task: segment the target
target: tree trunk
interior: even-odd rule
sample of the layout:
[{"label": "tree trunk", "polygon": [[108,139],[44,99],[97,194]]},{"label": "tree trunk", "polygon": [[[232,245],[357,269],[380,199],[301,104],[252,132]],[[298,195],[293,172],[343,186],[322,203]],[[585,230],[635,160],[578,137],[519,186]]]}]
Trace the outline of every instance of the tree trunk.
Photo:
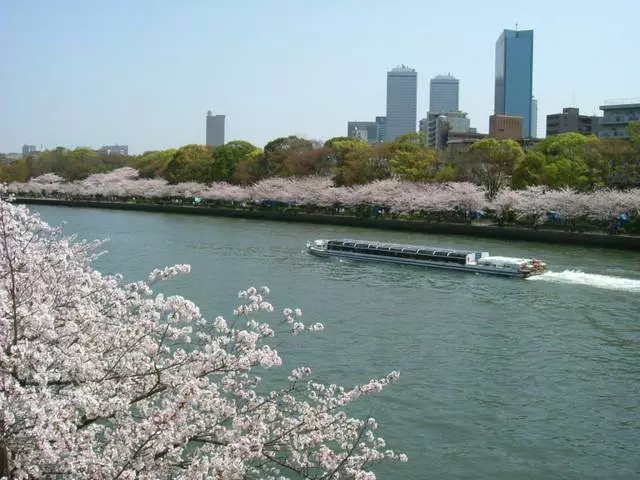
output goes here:
[{"label": "tree trunk", "polygon": [[0,478],[10,478],[9,457],[8,449],[4,443],[0,443]]}]

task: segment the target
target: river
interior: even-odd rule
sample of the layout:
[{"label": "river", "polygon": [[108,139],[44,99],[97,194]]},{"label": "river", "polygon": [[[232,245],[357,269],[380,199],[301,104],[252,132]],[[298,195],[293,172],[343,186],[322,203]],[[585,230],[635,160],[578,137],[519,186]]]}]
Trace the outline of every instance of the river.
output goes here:
[{"label": "river", "polygon": [[[144,278],[152,268],[178,263],[191,263],[192,273],[163,285],[162,292],[183,294],[197,303],[208,318],[229,314],[237,301],[237,291],[252,285],[269,285],[275,307],[301,307],[306,323],[324,322],[326,331],[291,338],[279,337],[278,348],[285,360],[283,375],[297,365],[310,365],[316,379],[351,386],[399,369],[402,378],[382,393],[364,400],[358,410],[376,417],[388,447],[408,454],[407,464],[382,464],[374,469],[382,479],[640,479],[640,253],[578,247],[290,223],[166,214],[42,206],[31,206],[49,223],[58,224],[66,220],[65,231],[87,239],[108,238],[107,253],[95,266],[105,273],[121,272],[130,280]],[[414,267],[318,259],[302,251],[308,238],[347,237],[479,249],[496,254],[539,257],[547,262],[551,272],[532,280],[509,279]]]}]

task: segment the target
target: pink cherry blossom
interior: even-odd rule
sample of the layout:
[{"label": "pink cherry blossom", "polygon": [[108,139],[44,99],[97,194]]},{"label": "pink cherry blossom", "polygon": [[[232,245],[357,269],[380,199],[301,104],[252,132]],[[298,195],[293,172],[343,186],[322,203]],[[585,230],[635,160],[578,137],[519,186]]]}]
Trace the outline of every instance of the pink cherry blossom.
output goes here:
[{"label": "pink cherry blossom", "polygon": [[623,191],[603,190],[585,193],[565,189],[555,191],[542,186],[529,187],[524,190],[502,189],[492,201],[488,202],[483,188],[467,182],[437,183],[416,183],[401,181],[393,178],[350,187],[334,187],[330,177],[313,176],[302,178],[273,177],[264,179],[250,186],[244,187],[221,182],[206,185],[192,182],[172,185],[161,179],[141,179],[133,168],[125,167],[106,173],[92,175],[81,181],[65,182],[55,174],[46,174],[24,183],[12,183],[8,188],[11,193],[29,196],[65,196],[90,198],[101,197],[112,199],[146,198],[150,199],[167,198],[180,202],[198,197],[206,201],[248,204],[258,204],[264,201],[274,201],[300,206],[353,208],[359,206],[381,207],[394,214],[403,215],[456,212],[467,216],[472,212],[492,209],[500,219],[511,212],[534,223],[545,221],[547,212],[552,211],[571,219],[587,216],[609,220],[624,212],[634,213],[640,211],[640,188]]},{"label": "pink cherry blossom", "polygon": [[[242,289],[232,320],[219,316],[209,322],[194,303],[177,295],[168,296],[152,291],[161,281],[190,272],[187,264],[153,270],[147,282],[124,283],[121,275],[104,275],[90,267],[101,242],[80,242],[65,237],[23,207],[0,201],[0,457],[0,476],[15,478],[284,478],[288,475],[309,478],[375,478],[370,465],[383,460],[407,461],[405,455],[385,449],[385,441],[375,435],[375,420],[351,418],[346,412],[350,403],[366,395],[375,394],[400,377],[397,371],[349,389],[312,381],[309,367],[297,367],[290,373],[291,385],[282,390],[258,388],[262,369],[277,369],[283,363],[278,351],[265,342],[278,334],[266,319],[275,308],[266,300],[268,287]],[[298,308],[285,308],[280,330],[298,334],[323,331],[322,323],[306,328]]]}]

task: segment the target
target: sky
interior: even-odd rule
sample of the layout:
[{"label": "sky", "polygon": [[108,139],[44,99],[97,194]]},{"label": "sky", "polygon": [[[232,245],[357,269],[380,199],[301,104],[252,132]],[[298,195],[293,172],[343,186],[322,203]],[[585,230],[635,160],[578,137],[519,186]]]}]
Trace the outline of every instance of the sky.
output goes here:
[{"label": "sky", "polygon": [[260,146],[279,136],[296,135],[322,140],[345,134],[348,120],[370,120],[385,113],[387,70],[404,63],[418,71],[418,119],[424,117],[428,108],[429,78],[448,72],[460,79],[460,108],[468,113],[473,127],[486,133],[494,102],[495,42],[503,29],[534,29],[534,95],[538,100],[538,136],[544,135],[545,115],[575,105],[586,115],[596,114],[606,99],[640,97],[640,42],[637,31],[640,8],[639,0],[439,1],[423,0],[0,0],[0,152],[19,152],[24,143],[49,148],[127,144],[132,154],[204,142],[206,110],[227,116],[226,140],[244,139]]}]

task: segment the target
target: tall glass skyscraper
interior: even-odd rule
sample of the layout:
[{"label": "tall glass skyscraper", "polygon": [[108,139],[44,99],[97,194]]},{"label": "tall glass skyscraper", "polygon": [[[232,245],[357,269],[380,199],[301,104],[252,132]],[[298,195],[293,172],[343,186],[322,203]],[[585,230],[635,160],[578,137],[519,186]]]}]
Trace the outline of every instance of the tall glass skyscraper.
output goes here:
[{"label": "tall glass skyscraper", "polygon": [[533,30],[518,31],[514,30],[504,30],[496,42],[495,95],[495,104],[494,113],[498,115],[517,116],[523,117],[523,137],[532,137],[532,111],[533,43]]},{"label": "tall glass skyscraper", "polygon": [[459,80],[450,74],[448,75],[438,75],[430,80],[430,86],[429,113],[447,113],[459,111]]},{"label": "tall glass skyscraper", "polygon": [[385,141],[391,141],[400,136],[409,133],[415,133],[417,124],[417,75],[416,70],[405,66],[401,66],[393,69],[387,73],[387,97],[385,131]]}]

